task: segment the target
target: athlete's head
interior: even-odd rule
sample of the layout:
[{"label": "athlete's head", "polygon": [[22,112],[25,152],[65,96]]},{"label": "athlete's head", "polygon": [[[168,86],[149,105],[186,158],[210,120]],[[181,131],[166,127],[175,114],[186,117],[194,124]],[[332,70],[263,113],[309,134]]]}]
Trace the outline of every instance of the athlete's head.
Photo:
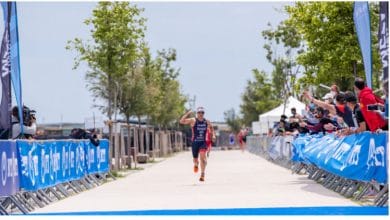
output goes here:
[{"label": "athlete's head", "polygon": [[205,112],[203,107],[198,107],[197,110],[197,118],[202,119],[203,119],[204,115]]}]

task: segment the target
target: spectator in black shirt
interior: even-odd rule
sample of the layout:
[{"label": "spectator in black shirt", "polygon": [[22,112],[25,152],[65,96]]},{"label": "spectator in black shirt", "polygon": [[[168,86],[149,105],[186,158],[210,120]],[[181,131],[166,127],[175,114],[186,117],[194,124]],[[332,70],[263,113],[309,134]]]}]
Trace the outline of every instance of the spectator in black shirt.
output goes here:
[{"label": "spectator in black shirt", "polygon": [[345,94],[346,102],[349,108],[353,110],[353,117],[354,125],[355,126],[344,129],[339,132],[339,135],[347,135],[359,133],[364,131],[369,130],[367,124],[358,104],[356,96],[352,93],[353,92],[348,91]]}]

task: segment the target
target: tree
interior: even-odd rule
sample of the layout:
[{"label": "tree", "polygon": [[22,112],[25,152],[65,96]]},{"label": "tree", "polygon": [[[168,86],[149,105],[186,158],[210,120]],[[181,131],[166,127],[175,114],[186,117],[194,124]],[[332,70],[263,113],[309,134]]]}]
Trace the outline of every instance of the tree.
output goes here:
[{"label": "tree", "polygon": [[247,85],[245,91],[242,96],[242,103],[240,106],[241,112],[243,116],[242,121],[245,126],[251,126],[252,121],[258,121],[259,115],[267,111],[272,109],[281,103],[277,95],[276,97],[274,91],[272,88],[272,84],[268,81],[267,75],[264,71],[260,71],[254,68],[252,71],[254,77],[254,81],[248,80]]},{"label": "tree", "polygon": [[[364,77],[364,71],[360,49],[354,27],[353,12],[353,2],[297,2],[292,6],[285,6],[290,18],[284,21],[286,25],[297,29],[305,44],[305,51],[297,56],[297,62],[304,67],[305,71],[304,75],[298,82],[303,85],[318,84],[323,83],[327,84],[335,82],[343,90],[351,90],[354,77],[354,67],[356,64],[358,76]],[[376,51],[378,41],[377,37],[378,21],[377,3],[371,3],[371,15],[372,45],[373,51]],[[373,53],[373,73],[378,74],[380,70],[380,62],[378,53]]]},{"label": "tree", "polygon": [[[274,66],[274,70],[272,72],[272,83],[276,95],[286,101],[290,95],[299,92],[299,87],[297,88],[295,84],[296,82],[297,76],[300,72],[300,66],[295,62],[296,56],[304,51],[302,40],[295,27],[287,25],[285,22],[281,22],[274,30],[270,24],[268,23],[269,29],[262,32],[262,35],[266,42],[264,46],[267,52],[266,59]],[[281,56],[277,53],[281,51]]]},{"label": "tree", "polygon": [[176,59],[176,50],[170,49],[166,50],[158,51],[157,57],[155,61],[155,67],[158,71],[159,85],[159,93],[154,99],[156,105],[154,107],[155,111],[151,112],[152,123],[153,122],[161,127],[165,127],[172,126],[178,120],[180,116],[184,111],[184,105],[186,101],[186,97],[180,92],[180,83],[175,79],[178,77],[180,70],[172,66],[172,64]]},{"label": "tree", "polygon": [[230,128],[232,132],[237,133],[240,131],[241,125],[240,119],[235,112],[236,111],[232,108],[224,112],[224,117],[226,122]]},{"label": "tree", "polygon": [[119,84],[121,81],[130,70],[135,67],[135,63],[140,53],[139,49],[144,37],[144,31],[146,30],[145,23],[146,19],[139,15],[143,10],[136,7],[128,2],[99,2],[97,8],[93,10],[92,17],[85,20],[85,24],[91,27],[91,34],[94,42],[87,41],[77,38],[68,42],[67,49],[75,50],[78,54],[75,58],[75,68],[79,67],[80,62],[86,62],[90,68],[86,75],[87,86],[92,93],[95,102],[97,99],[105,101],[105,105],[99,106],[103,113],[107,114],[107,116],[111,121],[113,113],[113,108],[118,103],[112,103],[118,96],[116,91],[120,91]]}]

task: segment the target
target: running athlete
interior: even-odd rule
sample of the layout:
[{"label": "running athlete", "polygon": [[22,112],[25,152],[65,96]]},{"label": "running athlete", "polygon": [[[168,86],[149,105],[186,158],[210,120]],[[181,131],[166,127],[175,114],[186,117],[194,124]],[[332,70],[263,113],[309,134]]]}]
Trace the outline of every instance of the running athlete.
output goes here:
[{"label": "running athlete", "polygon": [[196,118],[192,117],[191,118],[187,118],[192,112],[190,109],[180,120],[180,124],[187,124],[191,125],[192,129],[192,151],[194,167],[194,172],[196,173],[198,172],[199,162],[198,158],[200,154],[200,159],[201,175],[199,181],[205,181],[205,170],[207,162],[206,153],[208,149],[206,142],[206,135],[208,129],[210,129],[212,139],[215,140],[215,134],[212,125],[209,120],[204,119],[204,107],[198,107],[197,109]]}]

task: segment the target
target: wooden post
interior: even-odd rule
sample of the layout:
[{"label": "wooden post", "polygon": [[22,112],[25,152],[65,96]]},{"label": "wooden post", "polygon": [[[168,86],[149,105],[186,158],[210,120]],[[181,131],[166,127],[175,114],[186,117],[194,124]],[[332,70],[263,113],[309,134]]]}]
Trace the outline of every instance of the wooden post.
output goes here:
[{"label": "wooden post", "polygon": [[134,160],[135,168],[137,168],[137,158],[139,145],[139,141],[138,130],[140,128],[137,127],[135,128],[134,129]]},{"label": "wooden post", "polygon": [[127,140],[128,144],[127,146],[128,158],[129,163],[127,164],[128,166],[128,168],[132,168],[131,159],[132,154],[131,151],[131,129],[130,125],[127,125],[128,132],[128,136]]},{"label": "wooden post", "polygon": [[150,137],[149,128],[145,128],[145,146],[146,150],[145,148],[146,152],[145,153],[149,155],[150,141]]},{"label": "wooden post", "polygon": [[139,137],[140,143],[139,141],[140,145],[140,151],[143,155],[145,153],[144,144],[145,146],[144,139],[144,135],[145,131],[144,133],[144,128],[140,128],[139,131]]},{"label": "wooden post", "polygon": [[121,169],[125,168],[126,163],[125,142],[123,129],[122,125],[120,131],[120,156],[121,160],[119,161],[121,161],[120,168]]},{"label": "wooden post", "polygon": [[115,140],[114,141],[114,157],[115,159],[114,170],[117,171],[119,170],[119,141],[120,143],[119,137],[119,133],[115,131],[114,136]]}]

